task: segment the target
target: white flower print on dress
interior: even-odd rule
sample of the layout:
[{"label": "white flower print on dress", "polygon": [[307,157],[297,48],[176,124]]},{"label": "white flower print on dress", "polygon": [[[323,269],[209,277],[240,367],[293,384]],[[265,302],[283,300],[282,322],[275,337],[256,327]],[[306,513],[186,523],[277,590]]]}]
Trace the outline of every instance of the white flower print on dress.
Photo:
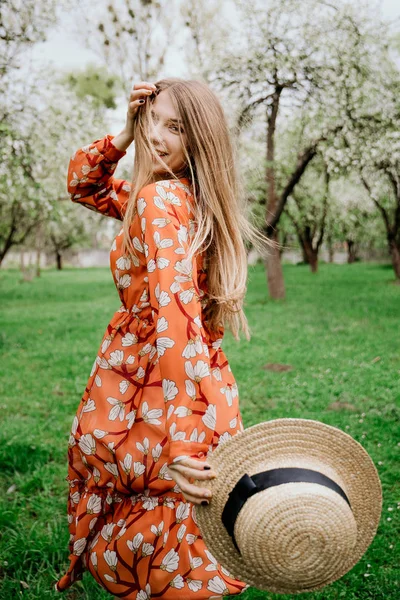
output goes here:
[{"label": "white flower print on dress", "polygon": [[97,429],[96,428],[93,432],[93,434],[96,438],[97,439],[101,439],[107,435],[108,435],[108,432],[103,430]]},{"label": "white flower print on dress", "polygon": [[101,346],[101,350],[103,354],[104,354],[110,345],[111,344],[112,340],[110,336],[107,336],[103,341]]},{"label": "white flower print on dress", "polygon": [[147,511],[151,511],[155,509],[158,505],[158,498],[153,496],[147,496],[143,501],[143,508]]},{"label": "white flower print on dress", "polygon": [[202,587],[202,585],[203,585],[201,580],[195,580],[188,577],[186,581],[187,581],[187,584],[190,590],[195,592],[199,591]]},{"label": "white flower print on dress", "polygon": [[109,472],[116,478],[118,478],[118,468],[116,464],[114,463],[106,462],[104,466],[105,469]]},{"label": "white flower print on dress", "polygon": [[179,417],[184,417],[189,416],[192,414],[192,410],[190,408],[186,407],[181,407],[179,406],[175,409],[174,414],[175,414]]},{"label": "white flower print on dress", "polygon": [[142,546],[142,555],[143,557],[150,556],[154,551],[154,547],[152,544],[145,542]]},{"label": "white flower print on dress", "polygon": [[207,427],[213,430],[215,430],[216,424],[216,405],[212,404],[209,404],[206,410],[206,414],[202,416],[202,420]]},{"label": "white flower print on dress", "polygon": [[172,481],[172,477],[170,476],[167,463],[164,463],[160,469],[158,477],[162,480]]},{"label": "white flower print on dress", "polygon": [[116,350],[110,353],[110,358],[108,359],[108,363],[112,366],[119,366],[123,364],[124,358],[124,352],[121,350]]},{"label": "white flower print on dress", "polygon": [[177,535],[177,539],[179,543],[181,543],[183,539],[187,528],[185,524],[182,524],[179,529],[176,535]]},{"label": "white flower print on dress", "polygon": [[180,502],[176,509],[176,521],[177,523],[181,523],[183,521],[188,518],[190,510],[190,504],[186,502]]},{"label": "white flower print on dress", "polygon": [[160,566],[161,570],[165,570],[169,572],[172,572],[178,569],[179,561],[179,556],[177,552],[172,548],[171,549],[163,558]]},{"label": "white flower print on dress", "polygon": [[138,461],[135,461],[133,465],[133,469],[135,478],[137,478],[141,476],[145,471],[145,467],[144,464]]},{"label": "white flower print on dress", "polygon": [[131,470],[132,464],[132,455],[128,453],[125,456],[123,461],[119,461],[122,468],[126,475],[129,475]]},{"label": "white flower print on dress", "polygon": [[132,426],[135,421],[136,415],[137,410],[132,410],[134,411],[130,411],[126,416],[126,420],[128,421],[127,428],[127,429],[131,429]]},{"label": "white flower print on dress", "polygon": [[143,440],[143,444],[139,442],[136,442],[136,446],[139,451],[146,455],[148,454],[149,450],[149,440],[146,436]]},{"label": "white flower print on dress", "polygon": [[70,494],[70,497],[72,501],[74,504],[78,504],[80,500],[81,496],[81,494],[77,491],[75,492]]},{"label": "white flower print on dress", "polygon": [[198,335],[193,339],[189,340],[182,353],[183,358],[195,358],[198,354],[202,354],[203,352],[203,345],[199,335]]},{"label": "white flower print on dress", "polygon": [[92,514],[99,513],[101,510],[102,506],[102,502],[100,497],[95,494],[93,494],[88,501],[86,509],[88,514]]},{"label": "white flower print on dress", "polygon": [[193,557],[189,549],[188,551],[189,559],[189,563],[192,570],[193,570],[199,567],[203,564],[203,559],[200,557]]},{"label": "white flower print on dress", "polygon": [[[177,424],[173,422],[169,430],[170,438],[173,441],[185,440],[185,433],[182,431],[176,431]],[[172,413],[173,411],[173,407],[171,407],[172,409]]]},{"label": "white flower print on dress", "polygon": [[146,590],[140,590],[137,595],[136,598],[136,600],[150,600],[151,598],[151,589],[149,584],[146,584],[145,589]]},{"label": "white flower print on dress", "polygon": [[228,384],[225,386],[220,388],[222,393],[225,394],[226,399],[228,404],[228,406],[232,406],[234,400],[238,395],[238,389],[236,383],[234,384]]},{"label": "white flower print on dress", "polygon": [[121,394],[125,394],[130,385],[130,382],[126,381],[128,380],[124,380],[119,383],[119,390]]},{"label": "white flower print on dress", "polygon": [[84,403],[81,414],[86,412],[90,412],[96,410],[96,405],[94,400],[90,398]]},{"label": "white flower print on dress", "polygon": [[151,451],[154,462],[157,462],[159,459],[161,455],[162,451],[162,447],[160,443],[157,443],[157,444]]},{"label": "white flower print on dress", "polygon": [[86,546],[87,540],[86,538],[81,538],[77,540],[76,540],[73,545],[73,554],[77,556],[81,555]]},{"label": "white flower print on dress", "polygon": [[131,261],[129,257],[123,256],[121,256],[116,262],[116,266],[121,270],[129,270],[131,265]]},{"label": "white flower print on dress", "polygon": [[118,561],[117,555],[115,551],[106,550],[104,553],[104,559],[112,571],[115,571],[117,567]]},{"label": "white flower print on dress", "polygon": [[125,274],[120,277],[119,271],[115,270],[114,272],[117,289],[123,290],[127,288],[131,285],[131,277],[129,274]]},{"label": "white flower print on dress", "polygon": [[146,402],[141,403],[142,417],[145,422],[150,424],[161,425],[161,421],[157,418],[162,416],[164,410],[160,409],[155,409],[149,410],[148,403]]},{"label": "white flower print on dress", "polygon": [[182,589],[184,586],[184,581],[181,575],[179,574],[177,575],[176,575],[170,583],[170,586],[177,589]]},{"label": "white flower print on dress", "polygon": [[[221,595],[229,595],[229,591],[225,583],[222,579],[222,578],[216,575],[215,577],[210,580],[209,581],[207,587],[210,591],[214,592]],[[218,598],[218,595],[217,597],[214,598]]]},{"label": "white flower print on dress", "polygon": [[197,428],[196,429],[195,427],[190,436],[190,441],[195,442],[201,443],[204,441],[205,437],[205,432],[201,432],[199,435]]},{"label": "white flower print on dress", "polygon": [[125,404],[121,401],[117,399],[112,397],[108,397],[106,401],[114,407],[110,410],[108,417],[110,421],[115,421],[118,417],[121,422],[124,420],[125,416]]},{"label": "white flower print on dress", "polygon": [[159,525],[156,527],[155,525],[151,525],[150,529],[153,534],[157,536],[161,536],[163,531],[164,525],[164,521],[161,521]]},{"label": "white flower print on dress", "polygon": [[72,435],[75,435],[77,431],[77,426],[78,428],[79,421],[77,416],[75,416],[72,423],[71,431]]},{"label": "white flower print on dress", "polygon": [[133,539],[134,540],[127,540],[127,543],[126,541],[128,547],[133,553],[137,553],[137,552],[140,547],[142,543],[144,538],[143,534],[139,533],[138,534],[137,533]]},{"label": "white flower print on dress", "polygon": [[174,381],[166,379],[162,379],[162,385],[164,400],[165,402],[169,401],[173,401],[178,393],[178,389]]},{"label": "white flower print on dress", "polygon": [[78,444],[80,448],[84,454],[90,455],[96,453],[96,442],[91,434],[85,434],[80,437]]},{"label": "white flower print on dress", "polygon": [[104,525],[101,531],[101,537],[105,539],[107,543],[108,542],[111,542],[114,528],[115,527],[115,523],[108,523],[108,525]]},{"label": "white flower print on dress", "polygon": [[122,337],[121,342],[123,347],[128,347],[132,346],[138,342],[138,338],[135,334],[128,332]]}]

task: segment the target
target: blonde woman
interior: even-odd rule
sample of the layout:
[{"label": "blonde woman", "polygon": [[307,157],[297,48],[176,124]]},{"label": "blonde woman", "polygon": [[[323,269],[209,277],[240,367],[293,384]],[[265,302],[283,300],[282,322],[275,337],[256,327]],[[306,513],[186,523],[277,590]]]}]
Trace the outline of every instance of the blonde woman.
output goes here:
[{"label": "blonde woman", "polygon": [[[247,263],[244,237],[259,246],[261,237],[244,216],[243,195],[238,180],[233,147],[223,110],[215,94],[203,82],[170,78],[155,83],[139,82],[131,91],[125,128],[116,136],[109,135],[77,150],[70,160],[67,185],[72,201],[124,222],[111,247],[110,266],[121,301],[106,330],[72,426],[68,452],[70,563],[67,573],[55,584],[58,591],[66,590],[88,570],[100,585],[118,598],[146,600],[150,598],[200,600],[238,594],[248,587],[219,565],[205,546],[195,520],[194,504],[212,501],[206,488],[193,483],[216,477],[207,462],[207,453],[243,428],[236,382],[221,345],[226,322],[237,340],[240,326],[250,340],[247,321],[242,308],[246,289]],[[118,161],[135,140],[135,156],[132,183],[113,178]]]}]

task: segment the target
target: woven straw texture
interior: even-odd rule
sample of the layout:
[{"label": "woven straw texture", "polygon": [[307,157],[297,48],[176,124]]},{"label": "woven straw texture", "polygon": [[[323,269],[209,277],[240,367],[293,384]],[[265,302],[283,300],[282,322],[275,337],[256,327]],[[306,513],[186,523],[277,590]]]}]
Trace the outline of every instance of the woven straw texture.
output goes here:
[{"label": "woven straw texture", "polygon": [[[208,456],[208,461],[217,474],[215,479],[207,482],[196,480],[195,484],[212,489],[212,499],[208,506],[195,505],[194,517],[209,551],[233,576],[255,587],[277,593],[298,593],[319,589],[343,576],[358,562],[370,544],[378,527],[382,505],[381,485],[375,466],[365,449],[350,436],[339,429],[314,420],[298,419],[277,419],[247,428],[222,444]],[[234,532],[241,554],[236,549],[221,520],[222,512],[230,492],[240,477],[279,467],[299,467],[318,471],[329,477],[342,487],[350,502],[351,508],[341,496],[327,487],[313,483],[287,483],[261,491],[248,499],[237,517]]]}]

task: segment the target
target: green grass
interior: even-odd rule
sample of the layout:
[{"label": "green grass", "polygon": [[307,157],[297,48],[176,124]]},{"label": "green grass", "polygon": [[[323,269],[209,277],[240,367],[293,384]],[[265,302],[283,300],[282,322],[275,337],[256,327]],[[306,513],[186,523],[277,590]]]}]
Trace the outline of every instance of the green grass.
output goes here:
[{"label": "green grass", "polygon": [[[382,517],[376,537],[361,561],[343,578],[318,592],[293,596],[278,595],[252,589],[240,596],[244,600],[293,598],[306,599],[398,599],[400,586],[400,510],[400,287],[394,285],[391,268],[357,263],[353,265],[321,265],[318,275],[312,275],[306,266],[284,265],[287,299],[281,303],[267,299],[264,270],[260,264],[250,269],[245,309],[253,333],[251,340],[238,343],[227,330],[223,345],[239,387],[240,403],[245,426],[280,417],[299,417],[316,419],[345,430],[364,446],[377,466],[383,486],[384,500]],[[3,321],[0,330],[2,384],[0,403],[1,418],[0,443],[1,494],[0,499],[0,599],[23,598],[31,600],[62,597],[53,590],[54,583],[67,567],[66,474],[66,449],[71,424],[104,331],[113,313],[119,306],[119,299],[108,269],[71,269],[46,271],[30,283],[20,283],[20,275],[17,270],[0,271],[1,300]],[[84,578],[62,595],[67,600],[104,600],[111,597],[86,572]],[[264,368],[269,362],[290,365],[290,371],[274,372]]]}]

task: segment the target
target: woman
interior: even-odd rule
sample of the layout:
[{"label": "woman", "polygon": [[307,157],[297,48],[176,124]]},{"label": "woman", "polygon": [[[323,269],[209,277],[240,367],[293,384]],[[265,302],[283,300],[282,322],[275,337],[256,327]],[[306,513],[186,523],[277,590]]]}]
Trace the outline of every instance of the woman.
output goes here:
[{"label": "woman", "polygon": [[[69,588],[87,568],[100,585],[116,597],[145,600],[150,598],[200,600],[241,593],[247,585],[231,577],[207,550],[195,521],[193,505],[210,501],[208,490],[193,482],[216,477],[205,458],[217,445],[243,429],[237,386],[221,345],[226,320],[237,340],[239,324],[251,339],[242,306],[246,289],[247,263],[243,236],[257,245],[260,236],[242,214],[241,196],[227,124],[219,101],[205,83],[174,78],[136,84],[131,92],[126,124],[120,135],[105,137],[79,149],[71,158],[68,175],[68,188],[72,201],[124,222],[111,247],[110,266],[122,304],[109,323],[72,425],[68,454],[70,561],[68,572],[55,584],[58,592]],[[115,166],[135,139],[134,184],[113,178]]]}]

